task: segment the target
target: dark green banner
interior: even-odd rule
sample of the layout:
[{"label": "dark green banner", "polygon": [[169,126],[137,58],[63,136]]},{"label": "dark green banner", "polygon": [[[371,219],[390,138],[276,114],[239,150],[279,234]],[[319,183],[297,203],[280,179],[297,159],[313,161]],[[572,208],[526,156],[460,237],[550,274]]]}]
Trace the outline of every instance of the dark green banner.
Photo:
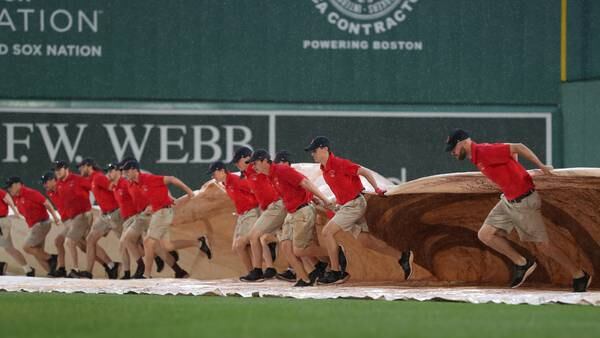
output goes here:
[{"label": "dark green banner", "polygon": [[302,150],[314,136],[325,135],[332,139],[332,149],[337,155],[351,159],[390,178],[396,182],[442,173],[477,170],[468,161],[458,162],[443,151],[446,135],[452,128],[461,127],[471,131],[475,141],[498,142],[523,142],[532,148],[543,161],[552,162],[551,113],[489,112],[416,112],[293,110],[230,110],[141,108],[134,105],[130,108],[0,107],[0,139],[3,145],[0,149],[1,167],[0,176],[22,175],[27,183],[36,185],[41,174],[49,168],[52,161],[60,159],[75,163],[85,157],[92,157],[103,165],[130,155],[140,159],[143,168],[155,173],[178,176],[191,186],[197,188],[209,178],[205,174],[210,162],[218,160],[230,161],[234,150],[243,145],[267,149],[272,153],[285,149],[291,151],[295,162],[311,162],[311,157]]},{"label": "dark green banner", "polygon": [[149,0],[83,0],[0,0],[0,98],[33,99],[101,99],[302,103],[357,103],[398,104],[402,103],[515,104],[554,104],[558,103],[560,1],[468,0],[443,1],[425,0],[194,0],[167,1]]}]

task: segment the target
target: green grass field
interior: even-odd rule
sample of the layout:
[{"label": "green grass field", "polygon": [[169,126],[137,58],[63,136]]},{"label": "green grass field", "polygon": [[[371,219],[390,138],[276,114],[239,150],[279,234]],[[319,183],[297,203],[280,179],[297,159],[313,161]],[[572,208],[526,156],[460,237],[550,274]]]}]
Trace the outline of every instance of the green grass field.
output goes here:
[{"label": "green grass field", "polygon": [[442,302],[377,301],[361,300],[299,300],[275,298],[253,298],[125,295],[37,294],[0,292],[0,338],[23,337],[100,337],[107,338],[127,336],[136,337],[265,337],[389,337],[476,337],[480,338],[507,337],[600,337],[600,308],[588,306],[550,305],[539,306],[486,304],[482,305]]}]

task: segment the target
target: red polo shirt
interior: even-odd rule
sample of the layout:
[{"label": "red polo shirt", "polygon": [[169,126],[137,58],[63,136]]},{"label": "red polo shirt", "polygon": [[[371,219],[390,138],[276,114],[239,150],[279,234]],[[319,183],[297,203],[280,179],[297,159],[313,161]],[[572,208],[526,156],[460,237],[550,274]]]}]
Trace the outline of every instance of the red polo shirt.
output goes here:
[{"label": "red polo shirt", "polygon": [[67,218],[65,212],[63,201],[55,190],[48,190],[47,189],[46,194],[58,212],[63,222],[67,220]]},{"label": "red polo shirt", "polygon": [[251,190],[259,204],[261,209],[264,210],[272,203],[280,199],[278,192],[276,191],[268,177],[266,175],[256,172],[253,165],[251,163],[244,173],[249,184]]},{"label": "red polo shirt", "polygon": [[488,143],[476,144],[474,141],[471,146],[471,160],[485,176],[497,185],[502,191],[508,200],[514,199],[524,194],[534,188],[533,180],[529,174],[521,164],[515,160],[510,151],[510,145],[504,143],[486,144]]},{"label": "red polo shirt", "polygon": [[57,191],[63,203],[65,218],[67,219],[71,219],[81,214],[91,210],[91,205],[89,197],[89,192],[91,189],[91,184],[90,180],[70,172],[66,179],[62,180],[57,180]]},{"label": "red polo shirt", "polygon": [[136,212],[139,213],[143,212],[150,203],[146,196],[142,191],[139,185],[131,181],[128,181],[127,184],[129,195],[131,196]]},{"label": "red polo shirt", "polygon": [[138,213],[138,211],[130,194],[129,195],[128,184],[124,178],[120,178],[119,180],[113,188],[112,192],[117,203],[119,207],[121,216],[124,220]]},{"label": "red polo shirt", "polygon": [[4,201],[4,199],[7,194],[6,190],[0,189],[0,217],[6,217],[8,214],[8,206]]},{"label": "red polo shirt", "polygon": [[94,170],[90,177],[91,181],[91,190],[102,212],[106,214],[115,210],[119,207],[112,191],[109,190],[110,182],[109,180],[103,172]]},{"label": "red polo shirt", "polygon": [[357,197],[364,189],[358,173],[359,165],[343,158],[337,157],[331,152],[325,166],[320,165],[324,179],[331,189],[335,196],[338,204],[343,205]]},{"label": "red polo shirt", "polygon": [[140,173],[138,177],[138,181],[133,183],[138,185],[142,192],[142,193],[149,201],[153,211],[155,212],[161,209],[171,206],[173,204],[173,200],[170,198],[167,186],[164,182],[164,176],[148,174],[144,173]]},{"label": "red polo shirt", "polygon": [[312,199],[313,195],[307,190],[300,186],[300,184],[306,177],[304,176],[293,168],[287,165],[273,163],[270,168],[269,177],[274,187],[279,193],[288,212],[293,213],[297,210],[299,206],[309,203]]},{"label": "red polo shirt", "polygon": [[21,190],[17,196],[13,196],[14,203],[19,211],[25,218],[26,222],[30,229],[34,225],[38,223],[49,219],[48,213],[44,205],[46,198],[39,191],[23,186],[22,186]]},{"label": "red polo shirt", "polygon": [[230,198],[234,203],[238,215],[242,215],[248,211],[257,207],[258,207],[258,203],[253,193],[250,188],[250,185],[247,179],[243,179],[236,175],[228,172],[225,182],[225,186],[227,193]]}]

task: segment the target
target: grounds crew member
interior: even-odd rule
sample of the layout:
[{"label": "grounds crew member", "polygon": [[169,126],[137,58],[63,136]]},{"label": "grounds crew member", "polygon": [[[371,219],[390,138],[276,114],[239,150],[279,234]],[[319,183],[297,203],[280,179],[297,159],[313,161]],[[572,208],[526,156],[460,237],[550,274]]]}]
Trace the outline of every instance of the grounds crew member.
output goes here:
[{"label": "grounds crew member", "polygon": [[485,176],[499,187],[502,192],[500,200],[489,214],[478,233],[479,239],[485,244],[510,259],[514,265],[514,270],[510,286],[514,288],[519,287],[536,268],[537,264],[534,259],[524,257],[512,247],[505,237],[515,228],[521,241],[533,242],[540,251],[544,252],[559,264],[573,276],[573,292],[585,292],[591,283],[592,278],[588,273],[575,266],[574,262],[552,243],[548,236],[541,211],[541,199],[535,188],[532,177],[518,161],[518,154],[536,165],[544,175],[552,175],[553,166],[543,164],[535,154],[526,146],[520,143],[477,143],[472,140],[467,132],[457,128],[448,137],[446,143],[446,151],[459,160],[469,159]]},{"label": "grounds crew member", "polygon": [[[16,217],[23,218],[16,207],[12,198],[9,193],[2,189],[0,189],[0,247],[4,249],[17,263],[23,270],[25,274],[31,273],[34,269],[30,266],[29,266],[22,253],[14,247],[12,240],[11,233],[12,223],[8,216],[9,206],[13,211]],[[7,263],[3,262],[0,262],[0,275],[4,275],[7,268]]]}]

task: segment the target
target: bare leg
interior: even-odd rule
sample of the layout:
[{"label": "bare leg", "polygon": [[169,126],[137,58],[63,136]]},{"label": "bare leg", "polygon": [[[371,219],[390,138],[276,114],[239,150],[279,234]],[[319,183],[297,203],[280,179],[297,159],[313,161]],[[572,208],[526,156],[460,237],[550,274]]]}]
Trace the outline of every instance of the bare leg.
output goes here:
[{"label": "bare leg", "polygon": [[87,247],[86,256],[86,267],[88,268],[85,270],[92,273],[93,269],[96,257],[96,250],[97,244],[102,235],[99,231],[93,231],[87,236],[86,241],[86,249]]},{"label": "bare leg", "polygon": [[236,239],[233,246],[234,250],[238,255],[243,264],[246,269],[247,272],[250,272],[253,268],[248,248],[249,244],[247,239],[243,238],[240,238]]},{"label": "bare leg", "polygon": [[339,259],[338,254],[338,244],[335,238],[335,234],[342,230],[337,224],[330,221],[326,225],[322,230],[323,242],[324,243],[320,243],[325,246],[327,253],[329,257],[330,261],[331,270],[336,271],[340,271]]},{"label": "bare leg", "polygon": [[263,249],[260,241],[260,237],[264,234],[262,232],[256,229],[252,229],[248,235],[248,239],[251,247],[252,255],[252,262],[253,268],[262,269],[262,255]]},{"label": "bare leg", "polygon": [[144,244],[144,248],[145,252],[144,259],[145,269],[144,276],[147,278],[151,277],[151,272],[153,267],[155,252],[155,247],[160,245],[158,241],[158,240],[149,237],[145,239]]},{"label": "bare leg", "polygon": [[77,241],[75,241],[67,237],[66,241],[66,245],[68,248],[72,258],[73,263],[73,267],[75,270],[79,270],[78,256],[77,247]]},{"label": "bare leg", "polygon": [[42,248],[38,247],[24,246],[23,249],[25,252],[35,257],[35,258],[42,267],[48,272],[50,272],[50,268],[48,262],[47,262],[50,257],[50,255],[45,252]]},{"label": "bare leg", "polygon": [[580,269],[575,267],[573,261],[559,248],[549,242],[544,242],[540,243],[536,243],[536,247],[546,255],[551,258],[555,261],[571,274],[575,278],[579,278],[584,276],[584,272]]},{"label": "bare leg", "polygon": [[498,234],[499,230],[491,225],[485,224],[481,227],[478,233],[478,237],[483,243],[502,254],[509,258],[513,263],[519,265],[523,265],[527,262],[525,258],[516,251],[504,237]]},{"label": "bare leg", "polygon": [[27,265],[27,263],[22,253],[12,246],[10,246],[5,248],[5,251],[16,261],[19,266],[23,266]]},{"label": "bare leg", "polygon": [[273,268],[274,263],[272,258],[270,249],[268,245],[269,244],[275,242],[277,242],[277,239],[271,234],[265,234],[260,237],[260,241],[262,248],[263,261],[264,261],[266,267],[269,268]]},{"label": "bare leg", "polygon": [[58,255],[57,262],[57,267],[65,267],[65,245],[64,247],[65,241],[65,237],[64,235],[60,235],[55,238],[55,239],[54,243],[57,250],[57,257]]},{"label": "bare leg", "polygon": [[282,247],[284,254],[296,273],[299,278],[307,282],[310,280],[301,260],[293,253],[292,243],[289,239],[280,243]]}]

